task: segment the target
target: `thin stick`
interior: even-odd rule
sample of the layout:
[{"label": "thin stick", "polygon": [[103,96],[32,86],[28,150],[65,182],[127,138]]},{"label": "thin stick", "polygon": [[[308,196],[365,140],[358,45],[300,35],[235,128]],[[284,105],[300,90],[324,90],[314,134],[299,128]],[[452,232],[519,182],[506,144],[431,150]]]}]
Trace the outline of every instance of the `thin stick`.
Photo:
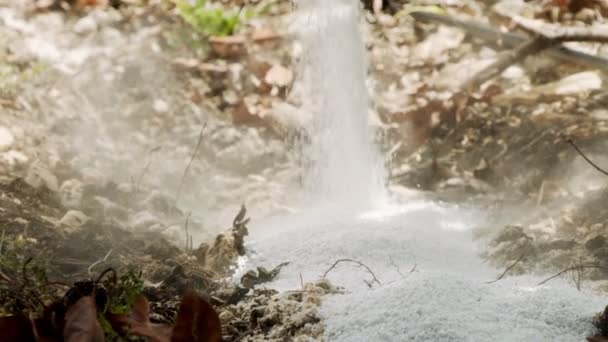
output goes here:
[{"label": "thin stick", "polygon": [[553,279],[557,278],[563,274],[573,270],[581,270],[587,268],[594,268],[608,270],[608,268],[602,266],[596,265],[576,265],[578,266],[573,266],[565,269],[548,278],[541,282],[536,286],[538,286],[542,285]]},{"label": "thin stick", "polygon": [[326,278],[327,274],[332,270],[340,263],[345,262],[349,262],[354,263],[361,267],[364,267],[367,271],[367,272],[371,274],[373,278],[373,282],[375,282],[379,285],[381,285],[380,281],[377,278],[372,270],[366,265],[361,262],[351,259],[339,259],[323,274],[322,278]]},{"label": "thin stick", "polygon": [[394,260],[393,260],[391,255],[389,255],[389,260],[391,265],[396,269],[397,273],[403,277],[405,276],[401,271],[399,267],[395,264]]},{"label": "thin stick", "polygon": [[113,250],[111,248],[107,253],[104,258],[97,261],[90,265],[87,270],[89,275],[92,274],[92,269],[99,264],[103,262],[107,261]]},{"label": "thin stick", "polygon": [[302,290],[304,290],[304,285],[302,273],[298,274],[300,275],[300,281]]},{"label": "thin stick", "polygon": [[603,174],[607,176],[608,176],[608,172],[604,170],[588,158],[580,149],[574,142],[573,140],[569,139],[567,141],[587,162],[597,170]]},{"label": "thin stick", "polygon": [[1,271],[0,272],[0,280],[2,280],[6,282],[7,283],[11,283],[12,281],[13,280]]},{"label": "thin stick", "polygon": [[194,149],[193,149],[191,157],[189,162],[184,170],[180,183],[177,194],[176,199],[176,204],[180,200],[182,192],[186,177],[191,166],[196,157],[198,151],[202,142],[203,138],[203,134],[207,125],[205,122],[202,127],[200,131],[198,141]]},{"label": "thin stick", "polygon": [[492,281],[486,282],[486,284],[489,284],[497,282],[503,278],[508,272],[520,262],[527,253],[528,253],[529,249],[526,249],[517,260],[504,271],[497,279]]},{"label": "thin stick", "polygon": [[5,229],[3,229],[2,232],[2,234],[0,238],[0,256],[2,253],[2,249],[4,241],[5,235]]},{"label": "thin stick", "polygon": [[142,170],[139,177],[138,178],[136,184],[135,182],[135,187],[134,191],[137,193],[138,193],[141,185],[141,183],[145,175],[149,169],[151,165],[152,161],[150,160],[148,160],[148,161]]},{"label": "thin stick", "polygon": [[544,179],[541,183],[538,194],[537,198],[536,205],[539,206],[541,205],[544,197],[544,192],[547,181],[545,180]]},{"label": "thin stick", "polygon": [[520,62],[530,55],[546,49],[558,43],[542,36],[541,36],[529,40],[521,44],[511,51],[507,52],[495,62],[480,71],[468,80],[463,86],[463,90],[469,92],[477,88],[487,81],[497,76],[510,66]]},{"label": "thin stick", "polygon": [[192,213],[190,212],[188,212],[188,214],[186,218],[184,227],[186,236],[185,246],[185,250],[187,254],[188,252],[190,239],[189,238],[189,228],[188,230],[190,218]]}]

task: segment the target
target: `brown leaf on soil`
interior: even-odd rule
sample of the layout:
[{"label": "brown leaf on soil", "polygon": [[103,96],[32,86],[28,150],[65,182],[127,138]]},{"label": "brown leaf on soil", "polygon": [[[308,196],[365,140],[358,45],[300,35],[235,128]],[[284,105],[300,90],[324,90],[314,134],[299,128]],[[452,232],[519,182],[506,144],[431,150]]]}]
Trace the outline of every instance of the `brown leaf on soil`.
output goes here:
[{"label": "brown leaf on soil", "polygon": [[129,334],[143,337],[147,337],[149,342],[168,342],[171,337],[171,326],[164,324],[158,324],[150,323],[150,305],[145,296],[139,296],[135,301],[129,315],[108,315],[106,316],[111,325],[114,330],[119,331],[128,332]]},{"label": "brown leaf on soil", "polygon": [[85,296],[80,299],[73,305],[69,308],[66,314],[63,337],[65,342],[104,342],[104,333],[97,319],[97,312],[94,298],[90,296]]},{"label": "brown leaf on soil", "polygon": [[34,342],[35,338],[31,323],[31,322],[26,316],[21,315],[17,316],[12,316],[4,317],[0,318],[0,330],[2,337],[2,342]]},{"label": "brown leaf on soil", "polygon": [[171,326],[163,324],[154,324],[149,321],[149,302],[144,296],[140,296],[134,302],[130,316],[124,318],[130,327],[128,331],[131,334],[148,338],[148,341],[153,342],[169,342],[171,334]]},{"label": "brown leaf on soil", "polygon": [[171,342],[222,342],[221,326],[219,317],[210,304],[205,301],[193,290],[188,290],[183,297],[171,338]]}]

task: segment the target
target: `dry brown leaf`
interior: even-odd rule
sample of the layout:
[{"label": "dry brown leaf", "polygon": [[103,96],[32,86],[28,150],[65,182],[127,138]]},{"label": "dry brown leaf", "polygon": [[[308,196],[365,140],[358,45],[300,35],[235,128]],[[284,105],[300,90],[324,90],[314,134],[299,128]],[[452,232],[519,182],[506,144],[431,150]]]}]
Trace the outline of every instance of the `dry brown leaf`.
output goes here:
[{"label": "dry brown leaf", "polygon": [[31,342],[35,341],[35,338],[31,323],[31,322],[26,316],[20,315],[18,316],[12,316],[4,317],[0,318],[0,330],[2,337],[3,342]]},{"label": "dry brown leaf", "polygon": [[106,316],[115,331],[127,332],[128,334],[145,337],[151,342],[169,342],[171,334],[172,327],[164,324],[154,324],[149,321],[149,301],[143,296],[139,296],[135,301],[129,315],[108,315]]},{"label": "dry brown leaf", "polygon": [[102,342],[105,340],[103,331],[97,319],[97,312],[94,298],[90,296],[85,296],[80,299],[73,305],[69,308],[66,314],[64,330],[63,334],[65,342]]},{"label": "dry brown leaf", "polygon": [[208,302],[204,301],[194,290],[188,290],[183,297],[171,338],[172,342],[222,342],[221,325],[220,320],[218,315]]}]

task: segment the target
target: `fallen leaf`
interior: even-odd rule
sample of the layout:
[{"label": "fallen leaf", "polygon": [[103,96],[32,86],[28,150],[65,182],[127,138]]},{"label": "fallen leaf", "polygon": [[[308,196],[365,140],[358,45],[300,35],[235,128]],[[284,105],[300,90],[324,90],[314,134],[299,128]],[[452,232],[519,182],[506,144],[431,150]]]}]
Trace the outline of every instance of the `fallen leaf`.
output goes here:
[{"label": "fallen leaf", "polygon": [[178,313],[176,321],[171,338],[171,342],[222,342],[221,325],[217,312],[193,290],[188,290],[183,297]]},{"label": "fallen leaf", "polygon": [[154,324],[149,321],[149,301],[143,296],[139,296],[134,302],[129,316],[123,315],[108,315],[107,317],[114,330],[121,331],[126,331],[130,334],[148,338],[148,342],[170,342],[172,327],[164,324]]},{"label": "fallen leaf", "polygon": [[21,315],[17,316],[12,316],[4,317],[0,318],[0,330],[2,337],[2,342],[34,342],[35,338],[31,323],[31,322],[26,316]]},{"label": "fallen leaf", "polygon": [[66,315],[63,337],[65,342],[104,342],[104,333],[97,319],[97,312],[94,298],[90,296],[84,296],[68,309]]}]

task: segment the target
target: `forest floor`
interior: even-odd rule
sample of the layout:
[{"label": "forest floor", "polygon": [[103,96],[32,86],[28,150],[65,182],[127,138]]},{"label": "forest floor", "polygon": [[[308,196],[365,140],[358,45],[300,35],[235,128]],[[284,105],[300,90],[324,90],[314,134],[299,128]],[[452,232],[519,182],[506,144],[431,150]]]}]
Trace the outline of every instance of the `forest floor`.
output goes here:
[{"label": "forest floor", "polygon": [[[325,333],[319,308],[323,295],[345,291],[322,279],[273,290],[253,286],[280,276],[282,259],[263,257],[265,268],[249,272],[245,257],[256,259],[247,248],[262,248],[252,228],[240,211],[243,202],[256,227],[267,218],[305,211],[300,202],[302,169],[296,147],[310,118],[299,109],[300,100],[292,89],[302,51],[289,26],[292,14],[290,3],[281,0],[245,21],[233,36],[208,39],[204,26],[197,31],[169,1],[116,1],[116,8],[107,5],[57,8],[43,2],[0,0],[0,291],[6,295],[0,314],[42,310],[41,304],[22,300],[32,289],[47,281],[68,284],[45,288],[47,299],[60,297],[77,280],[94,279],[109,267],[124,275],[135,266],[140,274],[156,322],[174,322],[180,297],[189,286],[206,294],[221,316],[225,341],[317,339]],[[606,289],[608,248],[605,176],[586,161],[574,146],[599,165],[608,165],[605,154],[608,131],[606,69],[585,59],[559,60],[539,51],[471,90],[463,91],[470,77],[503,57],[501,42],[481,40],[472,31],[416,20],[407,13],[417,10],[441,11],[448,16],[526,34],[515,22],[522,18],[553,25],[576,26],[605,22],[608,9],[592,1],[577,9],[547,1],[532,1],[513,6],[490,6],[481,0],[397,2],[400,10],[365,14],[362,21],[369,62],[370,120],[375,127],[388,172],[388,188],[399,203],[413,196],[448,205],[481,208],[487,219],[476,221],[472,233],[479,242],[478,254],[489,264],[512,275],[557,273],[568,268],[574,289],[586,283],[602,291]],[[608,48],[600,43],[567,43],[569,47],[608,59]],[[582,315],[579,333],[590,333]],[[236,4],[225,2],[228,13]],[[47,275],[36,278],[39,268]]]}]

